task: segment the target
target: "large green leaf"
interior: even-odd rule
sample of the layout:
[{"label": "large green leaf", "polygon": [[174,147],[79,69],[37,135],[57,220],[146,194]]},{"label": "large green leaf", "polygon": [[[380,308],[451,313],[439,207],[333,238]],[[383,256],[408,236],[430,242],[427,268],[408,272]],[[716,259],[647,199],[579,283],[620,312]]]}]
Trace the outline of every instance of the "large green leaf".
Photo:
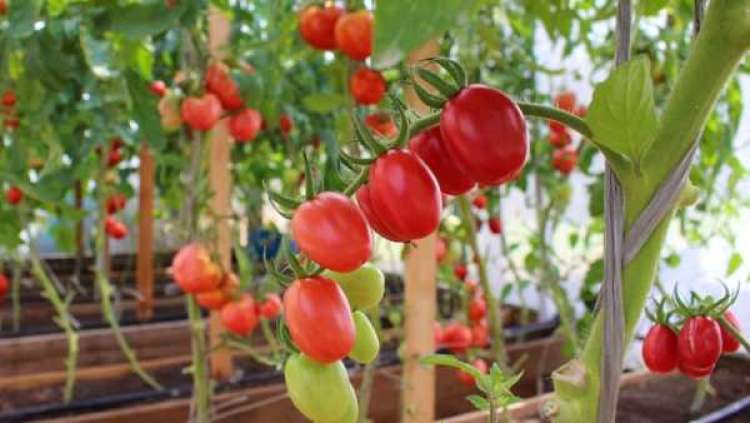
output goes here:
[{"label": "large green leaf", "polygon": [[653,142],[658,125],[654,101],[652,80],[648,60],[644,57],[638,57],[616,68],[606,80],[596,86],[586,120],[594,133],[594,142],[606,151],[613,152],[628,158],[632,163],[638,163],[640,158]]},{"label": "large green leaf", "polygon": [[170,8],[166,7],[163,1],[159,1],[143,4],[130,4],[126,6],[114,9],[111,18],[112,20],[110,29],[132,39],[140,39],[163,32],[177,25],[181,16],[192,2],[187,1],[179,2],[177,6]]},{"label": "large green leaf", "polygon": [[80,33],[80,38],[81,46],[85,56],[86,61],[93,74],[98,78],[104,78],[102,79],[112,78],[119,75],[118,70],[113,67],[113,57],[111,45],[107,40],[98,39],[93,36],[88,30],[82,29]]},{"label": "large green leaf", "polygon": [[20,38],[26,37],[30,35],[34,32],[34,25],[40,12],[42,4],[42,0],[23,0],[21,1],[11,1],[10,4],[8,20],[9,24],[8,31],[13,37]]},{"label": "large green leaf", "polygon": [[133,115],[133,119],[137,122],[139,129],[139,136],[147,141],[150,146],[157,151],[162,149],[166,142],[157,110],[157,98],[147,89],[149,82],[141,78],[138,74],[133,71],[126,71],[126,77],[128,88],[131,98],[131,106]]},{"label": "large green leaf", "polygon": [[433,0],[412,0],[408,1],[394,0],[381,0],[377,2],[375,13],[375,35],[373,61],[376,67],[385,67],[393,65],[402,59],[412,50],[422,45],[430,39],[441,36],[450,27],[457,25],[457,19],[462,11],[472,8],[475,0],[444,0],[438,3]]},{"label": "large green leaf", "polygon": [[347,97],[341,94],[313,93],[303,98],[302,103],[305,108],[312,112],[323,114],[330,113],[345,106],[348,101]]}]

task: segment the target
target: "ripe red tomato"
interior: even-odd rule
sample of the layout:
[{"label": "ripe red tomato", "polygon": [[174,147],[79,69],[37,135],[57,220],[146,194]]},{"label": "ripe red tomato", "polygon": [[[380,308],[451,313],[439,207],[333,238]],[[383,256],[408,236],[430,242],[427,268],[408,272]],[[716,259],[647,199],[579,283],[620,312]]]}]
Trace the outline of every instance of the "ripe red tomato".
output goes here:
[{"label": "ripe red tomato", "polygon": [[208,93],[201,97],[189,97],[184,100],[181,106],[181,117],[184,122],[193,129],[200,131],[208,131],[214,126],[221,116],[223,111],[222,106],[219,100],[215,95]]},{"label": "ripe red tomato", "polygon": [[126,237],[128,232],[127,226],[113,217],[109,215],[105,220],[105,232],[111,237],[118,240],[122,239]]},{"label": "ripe red tomato", "polygon": [[361,186],[356,195],[359,204],[371,227],[382,236],[392,241],[405,242],[425,237],[435,231],[439,224],[442,205],[439,185],[427,166],[414,154],[406,150],[391,150],[378,158],[369,170],[368,184]]},{"label": "ripe red tomato", "polygon": [[473,199],[472,204],[478,209],[483,209],[485,208],[487,204],[487,200],[486,196],[480,194]]},{"label": "ripe red tomato", "polygon": [[6,198],[7,202],[11,205],[16,205],[20,203],[23,199],[23,193],[19,187],[15,186],[11,186],[6,192]]},{"label": "ripe red tomato", "polygon": [[678,364],[678,357],[677,336],[670,327],[662,324],[658,324],[651,327],[648,332],[642,346],[642,354],[644,362],[648,369],[655,373],[667,373],[675,369]]},{"label": "ripe red tomato", "polygon": [[6,117],[3,121],[4,126],[9,129],[17,129],[20,125],[20,120],[16,117]]},{"label": "ripe red tomato", "polygon": [[485,300],[480,296],[475,296],[470,302],[468,308],[468,316],[471,321],[476,322],[484,319],[487,313],[487,306]]},{"label": "ripe red tomato", "polygon": [[370,105],[377,104],[384,97],[386,90],[386,82],[382,75],[379,71],[365,67],[360,67],[352,76],[350,80],[350,90],[356,102],[361,105]]},{"label": "ripe red tomato", "polygon": [[220,310],[227,304],[231,302],[234,298],[238,296],[240,284],[236,274],[230,272],[224,274],[219,285],[214,289],[208,291],[197,293],[195,295],[196,302],[205,309],[212,310]]},{"label": "ripe red tomato", "polygon": [[571,136],[564,126],[561,131],[550,131],[548,140],[551,145],[556,148],[562,148],[570,144],[572,140]]},{"label": "ripe red tomato", "polygon": [[680,369],[690,376],[697,375],[704,375],[705,371],[711,372],[722,352],[723,346],[720,326],[713,318],[704,316],[696,316],[688,319],[684,324],[678,336],[678,352]]},{"label": "ripe red tomato", "polygon": [[240,336],[249,336],[258,323],[258,318],[255,312],[255,303],[252,297],[248,294],[242,294],[239,300],[226,304],[221,310],[220,315],[223,326],[229,331]]},{"label": "ripe red tomato", "polygon": [[281,299],[278,294],[273,293],[267,295],[265,301],[261,305],[259,311],[260,316],[264,318],[269,320],[274,319],[280,315],[282,311],[282,303]]},{"label": "ripe red tomato", "polygon": [[437,180],[441,190],[444,194],[457,195],[464,194],[474,187],[475,181],[471,179],[449,154],[439,126],[425,130],[414,137],[409,141],[409,149],[422,159],[432,172]]},{"label": "ripe red tomato", "polygon": [[557,121],[552,120],[548,120],[548,126],[551,133],[561,133],[567,131],[567,129],[565,125],[564,124]]},{"label": "ripe red tomato", "polygon": [[444,327],[441,345],[447,348],[451,351],[456,354],[464,353],[471,346],[472,340],[472,333],[470,329],[461,323],[453,322]]},{"label": "ripe red tomato", "polygon": [[127,201],[127,197],[122,193],[117,193],[108,197],[106,201],[106,209],[108,214],[112,214],[116,213],[121,210],[125,207]]},{"label": "ripe red tomato", "polygon": [[574,113],[576,115],[579,117],[585,117],[587,113],[587,107],[584,105],[580,105],[575,108]]},{"label": "ripe red tomato", "polygon": [[167,89],[166,84],[161,80],[155,80],[150,84],[149,88],[151,92],[155,95],[159,97],[163,97],[166,93]]},{"label": "ripe red tomato", "polygon": [[6,89],[3,94],[2,97],[2,104],[7,107],[11,107],[15,105],[17,100],[15,93],[12,89]]},{"label": "ripe red tomato", "polygon": [[679,371],[684,375],[694,379],[700,379],[710,375],[713,372],[714,366],[710,366],[703,368],[696,368],[687,366],[684,362],[679,362],[678,367]]},{"label": "ripe red tomato", "polygon": [[563,91],[555,96],[554,102],[555,106],[561,109],[572,113],[576,105],[576,95],[571,91]]},{"label": "ripe red tomato", "polygon": [[262,116],[257,110],[250,108],[245,108],[230,118],[229,123],[229,130],[232,137],[239,142],[243,143],[254,140],[261,128]]},{"label": "ripe red tomato", "polygon": [[123,160],[123,156],[121,150],[118,148],[113,148],[109,150],[107,160],[107,166],[111,168],[116,166]]},{"label": "ripe red tomato", "polygon": [[553,167],[561,173],[568,176],[575,168],[577,164],[578,156],[577,151],[571,145],[563,148],[555,150],[553,154],[552,163]]},{"label": "ripe red tomato", "polygon": [[348,355],[354,345],[355,339],[355,328],[349,303],[344,293],[338,284],[330,279],[320,276],[297,280],[284,292],[284,311],[286,322],[295,345],[306,355],[316,361],[323,363],[331,363],[341,359]]},{"label": "ripe red tomato", "polygon": [[458,264],[454,266],[453,272],[456,278],[460,280],[464,280],[467,276],[468,270],[466,266],[462,264]]},{"label": "ripe red tomato", "polygon": [[224,109],[231,110],[236,110],[244,107],[244,103],[240,95],[239,87],[232,78],[229,72],[229,68],[223,63],[218,62],[210,65],[206,70],[205,81],[206,89],[217,97]]},{"label": "ripe red tomato", "polygon": [[489,334],[488,327],[485,320],[480,320],[482,321],[477,322],[471,327],[472,337],[472,346],[483,348],[489,344]]},{"label": "ripe red tomato", "polygon": [[9,289],[9,282],[6,276],[5,275],[0,273],[0,300],[4,299]]},{"label": "ripe red tomato", "polygon": [[349,198],[341,194],[332,192],[324,192],[299,207],[294,214],[291,222],[292,234],[303,254],[323,267],[338,272],[350,272],[355,270],[365,263],[370,257],[372,252],[372,241],[370,232],[363,214]]},{"label": "ripe red tomato", "polygon": [[528,154],[528,139],[525,119],[517,105],[502,92],[494,88],[479,84],[474,84],[466,87],[446,103],[441,115],[440,126],[447,149],[450,155],[469,177],[482,184],[489,185],[498,185],[511,180],[519,174],[526,162]]},{"label": "ripe red tomato", "polygon": [[447,254],[447,246],[446,241],[442,238],[437,238],[435,246],[435,258],[437,262],[442,262]]},{"label": "ripe red tomato", "polygon": [[348,13],[341,17],[337,22],[335,28],[335,36],[336,44],[342,53],[354,60],[361,61],[369,57],[372,51],[373,16],[372,13],[366,10],[361,10],[356,12]]},{"label": "ripe red tomato", "polygon": [[[729,353],[736,352],[740,346],[740,342],[726,330],[721,326],[722,342],[722,353]],[[732,311],[728,310],[724,313],[724,319],[734,327],[740,330],[740,325],[739,321],[736,316]]]},{"label": "ripe red tomato", "polygon": [[7,12],[7,7],[6,0],[0,0],[0,15],[5,15]]},{"label": "ripe red tomato", "polygon": [[323,7],[315,5],[311,5],[300,12],[298,17],[300,34],[305,41],[312,47],[319,50],[332,50],[336,48],[335,29],[336,24],[339,19],[345,12],[342,8],[335,5],[330,5]]},{"label": "ripe red tomato", "polygon": [[209,252],[201,245],[197,243],[191,243],[181,248],[177,253],[173,259],[171,269],[172,275],[177,283],[184,292],[189,293],[197,293],[210,291],[217,288],[221,283],[223,276],[221,269],[211,258]]},{"label": "ripe red tomato", "polygon": [[289,116],[285,114],[281,114],[279,120],[279,127],[281,131],[284,136],[288,136],[289,134],[292,130],[294,126],[294,124],[292,120]]},{"label": "ripe red tomato", "polygon": [[502,222],[500,218],[496,216],[495,216],[488,218],[488,225],[491,233],[495,234],[499,234],[502,233]]},{"label": "ripe red tomato", "polygon": [[398,134],[398,130],[392,118],[388,113],[382,112],[376,112],[366,116],[365,121],[366,126],[372,130],[377,135],[389,138],[394,137]]},{"label": "ripe red tomato", "polygon": [[[463,384],[467,386],[474,387],[476,384],[474,377],[469,374],[462,371],[456,368],[456,376],[459,381]],[[486,362],[480,358],[476,358],[472,363],[473,366],[478,369],[481,373],[486,374],[488,370],[488,366]]]}]

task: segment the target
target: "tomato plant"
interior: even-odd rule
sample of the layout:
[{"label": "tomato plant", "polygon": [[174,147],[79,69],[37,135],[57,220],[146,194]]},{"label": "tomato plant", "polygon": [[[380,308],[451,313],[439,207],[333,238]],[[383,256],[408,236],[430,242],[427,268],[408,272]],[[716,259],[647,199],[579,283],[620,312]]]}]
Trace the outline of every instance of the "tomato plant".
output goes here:
[{"label": "tomato plant", "polygon": [[336,48],[335,28],[338,20],[344,14],[344,10],[340,7],[332,4],[322,7],[315,5],[311,5],[305,8],[300,12],[298,17],[299,23],[299,32],[303,39],[312,47],[321,50],[332,50]]},{"label": "tomato plant", "polygon": [[181,248],[173,258],[171,269],[172,275],[177,283],[184,292],[189,293],[197,293],[210,291],[218,287],[222,280],[223,274],[220,268],[211,258],[209,253],[204,247],[197,243],[191,243]]},{"label": "tomato plant", "polygon": [[643,343],[642,350],[643,359],[648,369],[653,372],[658,373],[667,373],[677,368],[678,362],[678,346],[677,335],[669,326],[662,324],[656,324],[650,328]]},{"label": "tomato plant", "polygon": [[439,184],[442,194],[459,195],[466,193],[475,186],[475,181],[465,174],[462,167],[449,155],[439,126],[435,126],[419,134],[411,139],[409,143],[409,149],[421,159],[429,167]]}]

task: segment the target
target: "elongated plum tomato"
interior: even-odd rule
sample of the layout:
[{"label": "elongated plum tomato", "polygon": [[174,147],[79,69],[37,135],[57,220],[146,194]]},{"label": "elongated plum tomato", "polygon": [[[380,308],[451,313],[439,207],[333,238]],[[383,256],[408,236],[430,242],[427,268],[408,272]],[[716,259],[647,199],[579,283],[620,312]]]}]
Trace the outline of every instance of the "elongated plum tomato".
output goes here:
[{"label": "elongated plum tomato", "polygon": [[575,148],[571,146],[567,146],[554,151],[552,161],[553,167],[563,174],[568,175],[575,169],[578,159],[578,154]]},{"label": "elongated plum tomato", "polygon": [[485,317],[487,312],[487,308],[486,301],[480,296],[475,296],[469,304],[468,311],[468,316],[471,321],[476,322],[480,321]]},{"label": "elongated plum tomato", "polygon": [[250,108],[245,108],[230,118],[229,123],[229,130],[232,137],[240,143],[249,142],[255,139],[261,128],[262,118],[261,114],[257,110]]},{"label": "elongated plum tomato", "polygon": [[445,326],[442,333],[442,339],[441,346],[448,348],[452,352],[458,354],[465,352],[472,345],[472,331],[466,326],[460,323],[454,322]]},{"label": "elongated plum tomato", "polygon": [[496,216],[495,216],[488,218],[488,225],[491,233],[495,234],[499,234],[502,233],[502,222],[500,218]]},{"label": "elongated plum tomato", "polygon": [[469,177],[482,184],[489,185],[498,185],[511,180],[519,174],[525,164],[528,153],[528,140],[525,120],[518,106],[501,91],[481,84],[474,84],[466,87],[447,102],[441,115],[440,126],[447,149],[450,155]]},{"label": "elongated plum tomato", "polygon": [[656,324],[650,328],[642,345],[642,355],[645,364],[650,371],[656,373],[667,373],[675,369],[678,364],[677,334],[668,326],[661,324]]},{"label": "elongated plum tomato", "polygon": [[688,319],[684,324],[678,335],[678,346],[679,366],[681,370],[691,377],[700,377],[711,372],[723,350],[721,331],[719,324],[713,318],[704,316],[696,316]]},{"label": "elongated plum tomato", "polygon": [[213,262],[207,250],[201,245],[197,243],[191,243],[181,248],[177,253],[173,259],[171,267],[171,273],[176,282],[184,292],[193,294],[203,292],[210,291],[216,288],[220,285],[223,275],[219,266]]},{"label": "elongated plum tomato", "polygon": [[108,214],[112,214],[116,213],[121,210],[125,207],[127,201],[127,197],[122,193],[115,193],[108,197],[106,201],[106,208]]},{"label": "elongated plum tomato", "polygon": [[373,14],[367,10],[361,10],[356,12],[348,13],[341,17],[337,22],[335,28],[335,38],[337,46],[342,53],[354,60],[361,61],[369,57],[372,52]]},{"label": "elongated plum tomato", "polygon": [[472,189],[475,185],[475,181],[465,174],[463,168],[449,155],[439,125],[419,133],[409,141],[409,149],[417,155],[429,167],[439,184],[442,193],[452,195],[460,195],[465,193]]},{"label": "elongated plum tomato", "polygon": [[340,7],[333,5],[322,7],[316,5],[312,5],[303,9],[298,15],[299,25],[299,32],[303,39],[312,47],[319,50],[332,50],[336,49],[335,28],[336,24],[340,17],[344,14],[344,10]]},{"label": "elongated plum tomato", "polygon": [[[349,423],[356,421],[357,399],[345,367],[341,361],[328,364],[319,363],[302,354],[295,354],[290,357],[285,364],[284,371],[285,384],[291,401],[302,414],[313,422]],[[346,421],[346,416],[352,414],[350,409],[354,409],[354,420]]]},{"label": "elongated plum tomato", "polygon": [[215,95],[219,100],[224,109],[231,110],[236,110],[244,107],[244,103],[240,96],[239,87],[232,78],[229,72],[229,68],[223,63],[218,62],[210,65],[206,70],[205,81],[206,89]]},{"label": "elongated plum tomato", "polygon": [[255,309],[255,303],[253,298],[248,294],[242,294],[239,300],[226,304],[221,310],[221,319],[222,323],[227,330],[239,336],[248,336],[253,330],[257,326],[258,320]]},{"label": "elongated plum tomato", "polygon": [[233,299],[238,296],[240,287],[239,280],[236,274],[230,272],[224,274],[219,285],[215,288],[208,291],[197,293],[195,295],[196,302],[202,307],[209,310],[220,310]]},{"label": "elongated plum tomato", "polygon": [[344,293],[337,283],[325,277],[320,276],[296,280],[284,293],[284,311],[286,322],[295,345],[306,355],[319,363],[331,363],[341,359],[348,355],[354,346],[355,338],[355,327],[349,303]]},{"label": "elongated plum tomato", "polygon": [[353,272],[345,273],[334,272],[329,270],[324,271],[322,275],[337,282],[344,292],[349,302],[352,309],[366,310],[378,305],[384,296],[385,288],[385,279],[381,269],[370,263],[366,263]]},{"label": "elongated plum tomato", "polygon": [[211,130],[221,116],[223,110],[220,102],[216,96],[210,93],[200,97],[190,97],[185,99],[181,106],[181,117],[184,122],[194,130],[205,131]]},{"label": "elongated plum tomato", "polygon": [[341,194],[332,192],[323,192],[311,200],[304,203],[295,212],[291,222],[293,236],[299,248],[303,254],[323,267],[338,272],[350,272],[358,268],[368,260],[372,252],[372,242],[371,235],[364,216],[360,210],[349,198]]},{"label": "elongated plum tomato", "polygon": [[352,76],[350,80],[350,90],[356,102],[361,105],[370,105],[377,104],[384,96],[386,89],[386,84],[385,80],[379,71],[364,67],[360,67]]},{"label": "elongated plum tomato", "polygon": [[123,223],[116,219],[112,216],[108,216],[105,220],[105,224],[104,225],[105,231],[111,238],[119,240],[125,238],[127,235],[128,231],[127,227]]},{"label": "elongated plum tomato", "polygon": [[352,314],[355,326],[355,342],[353,347],[349,354],[350,358],[360,363],[364,364],[372,362],[377,357],[380,347],[380,343],[376,332],[367,316],[361,311],[356,311]]},{"label": "elongated plum tomato", "polygon": [[0,273],[0,300],[5,298],[9,289],[9,282],[6,276],[5,275]]},{"label": "elongated plum tomato", "polygon": [[435,231],[439,223],[442,201],[438,183],[429,168],[414,154],[406,150],[391,150],[378,158],[369,170],[369,179],[367,184],[360,187],[356,194],[357,200],[372,228],[384,237],[393,241],[404,242],[422,238]]},{"label": "elongated plum tomato", "polygon": [[[729,353],[736,352],[740,346],[740,342],[728,331],[721,326],[722,342],[722,353]],[[739,321],[736,316],[732,311],[728,310],[724,314],[724,319],[730,324],[734,327],[740,330],[740,326]]]}]

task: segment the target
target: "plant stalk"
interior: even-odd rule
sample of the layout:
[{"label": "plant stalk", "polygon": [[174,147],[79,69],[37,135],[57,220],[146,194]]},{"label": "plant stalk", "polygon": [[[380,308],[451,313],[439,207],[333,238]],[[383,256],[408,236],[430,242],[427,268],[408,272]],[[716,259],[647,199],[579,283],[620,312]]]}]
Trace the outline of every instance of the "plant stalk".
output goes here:
[{"label": "plant stalk", "polygon": [[206,343],[205,324],[199,307],[192,295],[185,295],[191,333],[192,355],[192,365],[191,369],[193,376],[193,401],[194,421],[197,423],[210,423],[211,389],[211,382],[209,378]]}]

